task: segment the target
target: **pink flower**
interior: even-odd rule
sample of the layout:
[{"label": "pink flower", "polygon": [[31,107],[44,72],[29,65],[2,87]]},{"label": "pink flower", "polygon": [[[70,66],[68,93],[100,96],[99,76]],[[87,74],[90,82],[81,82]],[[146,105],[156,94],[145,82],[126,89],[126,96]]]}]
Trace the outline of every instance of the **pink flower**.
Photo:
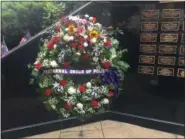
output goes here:
[{"label": "pink flower", "polygon": [[84,35],[86,31],[85,26],[78,26],[77,31],[79,34],[83,36]]},{"label": "pink flower", "polygon": [[83,19],[82,18],[81,23],[85,25],[87,22],[87,20],[85,19]]}]

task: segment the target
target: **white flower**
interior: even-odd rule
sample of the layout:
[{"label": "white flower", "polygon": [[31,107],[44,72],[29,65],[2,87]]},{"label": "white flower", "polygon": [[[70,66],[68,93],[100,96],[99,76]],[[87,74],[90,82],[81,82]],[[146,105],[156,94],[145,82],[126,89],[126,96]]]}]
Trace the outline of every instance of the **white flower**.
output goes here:
[{"label": "white flower", "polygon": [[57,88],[61,85],[57,82],[53,83],[53,88]]},{"label": "white flower", "polygon": [[87,47],[88,45],[87,41],[86,43],[85,41],[83,44],[84,47]]},{"label": "white flower", "polygon": [[65,35],[64,34],[61,30],[58,35],[61,36]]},{"label": "white flower", "polygon": [[55,67],[59,66],[58,65],[56,61],[54,60],[50,62],[50,66]]},{"label": "white flower", "polygon": [[91,88],[91,83],[89,81],[87,84],[86,82],[86,86],[87,88]]},{"label": "white flower", "polygon": [[92,32],[93,28],[92,26],[88,26],[87,30],[88,29],[90,32],[91,30]]},{"label": "white flower", "polygon": [[93,20],[93,17],[89,17],[89,20]]},{"label": "white flower", "polygon": [[71,35],[69,38],[70,41],[73,41],[74,39],[73,35],[72,37]]},{"label": "white flower", "polygon": [[49,61],[48,59],[44,59],[43,61],[43,65],[42,63],[43,67],[47,67],[50,66]]},{"label": "white flower", "polygon": [[98,61],[98,57],[93,57],[93,61],[96,62]]},{"label": "white flower", "polygon": [[84,35],[84,38],[87,39],[89,37],[86,35]]},{"label": "white flower", "polygon": [[56,49],[57,45],[55,43],[54,45],[54,49]]},{"label": "white flower", "polygon": [[97,39],[96,38],[92,38],[91,41],[92,43],[96,43]]},{"label": "white flower", "polygon": [[104,38],[104,42],[108,41],[106,40],[108,39]]},{"label": "white flower", "polygon": [[38,63],[39,63],[39,61],[35,61],[34,64],[34,65]]},{"label": "white flower", "polygon": [[68,93],[71,94],[71,95],[76,93],[76,89],[73,87],[69,87],[68,89]]},{"label": "white flower", "polygon": [[83,104],[79,103],[77,103],[77,107],[80,109],[83,109]]},{"label": "white flower", "polygon": [[68,43],[69,39],[69,37],[70,36],[66,35],[63,37],[64,41],[67,41]]},{"label": "white flower", "polygon": [[68,28],[65,28],[65,31],[68,31]]},{"label": "white flower", "polygon": [[106,98],[104,98],[102,102],[104,104],[108,104],[109,102],[110,101]]},{"label": "white flower", "polygon": [[53,109],[54,111],[56,108],[56,106],[55,105],[51,105],[51,106]]},{"label": "white flower", "polygon": [[85,14],[85,17],[88,18],[90,16],[87,14]]},{"label": "white flower", "polygon": [[77,52],[76,55],[80,56],[82,54],[79,52]]},{"label": "white flower", "polygon": [[100,23],[96,23],[95,25],[99,27],[97,28],[100,28],[101,30],[102,26]]}]

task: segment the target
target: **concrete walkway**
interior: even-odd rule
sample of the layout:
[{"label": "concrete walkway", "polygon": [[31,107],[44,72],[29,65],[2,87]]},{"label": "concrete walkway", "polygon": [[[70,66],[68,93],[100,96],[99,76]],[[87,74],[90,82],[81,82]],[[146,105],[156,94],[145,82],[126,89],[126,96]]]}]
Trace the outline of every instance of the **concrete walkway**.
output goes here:
[{"label": "concrete walkway", "polygon": [[160,131],[146,128],[139,126],[134,125],[122,122],[119,122],[110,120],[107,120],[99,122],[83,125],[84,133],[83,137],[79,135],[81,127],[82,126],[79,126],[62,130],[56,131],[38,135],[36,135],[29,137],[25,137],[28,138],[184,138],[184,136],[182,136],[170,133]]}]

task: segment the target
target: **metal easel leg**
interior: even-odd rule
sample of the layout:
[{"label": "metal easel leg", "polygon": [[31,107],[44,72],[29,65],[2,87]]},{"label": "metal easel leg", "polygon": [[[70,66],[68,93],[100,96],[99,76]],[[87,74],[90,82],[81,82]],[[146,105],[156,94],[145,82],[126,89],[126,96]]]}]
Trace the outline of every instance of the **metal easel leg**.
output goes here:
[{"label": "metal easel leg", "polygon": [[60,128],[59,139],[63,138],[62,137],[62,130],[63,126],[62,121],[61,119],[61,124]]},{"label": "metal easel leg", "polygon": [[84,130],[83,125],[81,125],[80,132],[79,131],[79,136],[82,137],[84,136]]},{"label": "metal easel leg", "polygon": [[103,127],[102,122],[100,120],[101,129],[103,137],[104,139],[105,137]]}]

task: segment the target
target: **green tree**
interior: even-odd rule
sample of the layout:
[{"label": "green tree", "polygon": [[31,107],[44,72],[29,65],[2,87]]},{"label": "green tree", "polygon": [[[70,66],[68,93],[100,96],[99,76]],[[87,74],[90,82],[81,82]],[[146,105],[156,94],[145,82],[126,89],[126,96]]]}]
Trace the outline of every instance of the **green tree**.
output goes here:
[{"label": "green tree", "polygon": [[46,27],[57,21],[65,10],[65,2],[15,2],[2,2],[2,10],[1,14],[2,20],[2,24],[1,28],[2,34],[4,34],[7,41],[8,46],[11,48],[15,46],[19,43],[20,39],[24,34],[27,28],[31,32],[31,36],[37,33]]}]

